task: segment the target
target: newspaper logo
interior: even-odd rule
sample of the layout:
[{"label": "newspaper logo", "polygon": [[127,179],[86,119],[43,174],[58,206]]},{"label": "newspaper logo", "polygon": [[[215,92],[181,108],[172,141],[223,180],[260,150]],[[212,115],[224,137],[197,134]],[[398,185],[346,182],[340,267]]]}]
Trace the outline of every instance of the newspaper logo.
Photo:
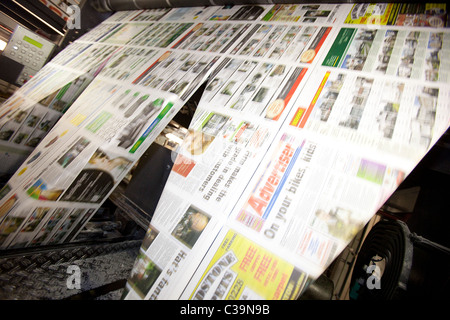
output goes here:
[{"label": "newspaper logo", "polygon": [[81,289],[81,271],[79,266],[75,265],[69,265],[67,269],[67,274],[71,275],[67,278],[66,285],[69,290],[77,289]]},{"label": "newspaper logo", "polygon": [[79,6],[77,5],[71,5],[67,7],[68,20],[67,21],[67,28],[71,30],[74,29],[81,29],[81,18],[80,20],[81,14],[81,10]]}]

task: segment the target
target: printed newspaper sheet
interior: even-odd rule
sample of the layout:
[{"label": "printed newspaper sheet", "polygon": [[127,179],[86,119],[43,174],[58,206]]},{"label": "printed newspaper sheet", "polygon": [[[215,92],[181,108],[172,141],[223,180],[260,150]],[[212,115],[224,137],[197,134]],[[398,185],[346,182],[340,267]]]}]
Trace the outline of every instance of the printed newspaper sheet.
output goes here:
[{"label": "printed newspaper sheet", "polygon": [[314,279],[318,277],[386,200],[448,127],[450,122],[449,50],[450,34],[441,24],[445,11],[443,7],[384,4],[278,4],[181,8],[118,12],[65,49],[0,109],[2,131],[29,114],[44,119],[40,104],[69,83],[85,75],[91,75],[74,100],[55,117],[61,118],[46,134],[2,190],[0,202],[0,245],[3,249],[71,241],[119,183],[161,131],[201,84],[208,82],[183,142],[173,154],[174,165],[125,288],[123,299],[296,299]]}]

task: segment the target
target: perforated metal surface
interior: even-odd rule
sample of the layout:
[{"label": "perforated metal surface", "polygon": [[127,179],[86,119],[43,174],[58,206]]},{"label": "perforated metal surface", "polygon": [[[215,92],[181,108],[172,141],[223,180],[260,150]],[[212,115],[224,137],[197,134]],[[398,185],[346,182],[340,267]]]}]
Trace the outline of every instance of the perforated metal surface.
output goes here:
[{"label": "perforated metal surface", "polygon": [[[71,299],[104,299],[111,300],[120,298],[121,289],[130,273],[142,241],[134,240],[116,243],[85,245],[79,245],[58,249],[47,249],[26,253],[15,253],[0,257],[0,299],[7,300],[48,300]],[[81,273],[79,290],[73,285],[69,266],[78,266]]]}]

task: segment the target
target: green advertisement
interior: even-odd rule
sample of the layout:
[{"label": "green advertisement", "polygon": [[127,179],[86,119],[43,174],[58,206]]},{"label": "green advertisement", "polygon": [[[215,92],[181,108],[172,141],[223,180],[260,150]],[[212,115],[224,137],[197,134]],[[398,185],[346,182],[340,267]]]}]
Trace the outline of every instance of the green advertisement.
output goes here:
[{"label": "green advertisement", "polygon": [[324,60],[322,65],[332,67],[339,67],[341,66],[350,45],[358,29],[352,28],[342,28],[339,32],[337,37]]}]

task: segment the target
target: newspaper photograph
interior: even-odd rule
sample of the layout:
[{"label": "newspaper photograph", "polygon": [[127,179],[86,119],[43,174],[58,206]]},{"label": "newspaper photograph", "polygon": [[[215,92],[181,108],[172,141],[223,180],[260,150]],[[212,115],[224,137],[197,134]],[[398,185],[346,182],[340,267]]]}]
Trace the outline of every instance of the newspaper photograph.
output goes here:
[{"label": "newspaper photograph", "polygon": [[[99,149],[98,148],[89,159],[86,165],[72,182],[59,199],[61,201],[70,201],[79,202],[98,203],[102,202],[118,182],[118,178],[121,178],[131,169],[132,161],[118,155]],[[66,164],[77,150],[71,149],[63,157],[58,160],[58,163]],[[76,148],[81,148],[78,144]]]},{"label": "newspaper photograph", "polygon": [[54,244],[63,243],[68,236],[71,231],[77,226],[78,222],[82,220],[86,215],[91,216],[92,210],[80,209],[74,209],[71,210],[69,214],[65,217],[55,229],[53,233],[49,235],[49,240],[46,239],[46,244]]},{"label": "newspaper photograph", "polygon": [[136,14],[132,15],[130,21],[138,21],[142,22],[151,21],[158,21],[164,18],[171,10],[170,8],[157,8],[153,9],[141,10]]},{"label": "newspaper photograph", "polygon": [[341,28],[322,65],[345,69],[370,72],[398,77],[440,82],[448,82],[449,64],[444,53],[449,49],[442,47],[443,39],[450,37],[450,33],[442,32],[414,31],[399,30]]},{"label": "newspaper photograph", "polygon": [[292,27],[288,25],[268,24],[259,23],[254,25],[248,33],[231,49],[230,54],[257,58],[267,56],[271,58],[279,58],[284,61],[288,62],[303,63],[312,63],[332,30],[332,27],[303,26],[305,27]]},{"label": "newspaper photograph", "polygon": [[128,48],[124,47],[121,51],[116,53],[108,62],[103,68],[99,75],[100,76],[121,81],[126,81],[135,77],[137,72],[141,70],[144,65],[157,54],[157,51],[152,49]]},{"label": "newspaper photograph", "polygon": [[[50,210],[50,208],[42,207],[36,207],[32,212],[26,219],[25,217],[22,225],[18,226],[17,230],[17,234],[11,233],[8,238],[4,240],[6,243],[2,243],[2,245],[9,245],[10,248],[20,248],[25,246],[31,239],[35,232],[40,226],[46,217]],[[7,232],[2,233],[2,237],[6,236],[8,231],[4,230]],[[23,218],[15,217],[19,220]],[[7,220],[3,223],[7,224]],[[7,239],[12,237],[14,239]],[[10,244],[7,242],[14,242]]]},{"label": "newspaper photograph", "polygon": [[195,282],[195,288],[191,290],[191,285],[186,288],[185,298],[192,300],[289,300],[297,296],[303,289],[308,281],[308,275],[267,249],[250,240],[240,233],[230,229],[227,233],[221,231],[221,235],[213,246],[214,257],[207,259],[208,265],[204,267],[200,279]]},{"label": "newspaper photograph", "polygon": [[217,7],[216,11],[208,18],[208,20],[215,21],[232,21],[230,20],[238,21],[240,20],[255,21],[259,20],[266,10],[268,10],[268,5],[225,5],[221,7]]},{"label": "newspaper photograph", "polygon": [[61,117],[61,113],[47,108],[37,103],[31,110],[21,111],[14,116],[13,121],[7,122],[4,126],[0,128],[0,139],[3,141],[9,141],[19,145],[32,147],[36,147],[42,138],[59,119]]},{"label": "newspaper photograph", "polygon": [[249,24],[223,23],[200,23],[196,25],[184,36],[171,47],[173,48],[198,51],[217,52],[224,53],[227,49],[233,45],[238,38],[240,36],[247,30],[250,25]]},{"label": "newspaper photograph", "polygon": [[223,217],[220,212],[208,211],[207,207],[191,204],[183,195],[188,194],[179,190],[174,193],[165,188],[158,204],[161,213],[153,218],[142,245],[140,257],[136,260],[136,264],[128,281],[123,298],[128,299],[142,299],[151,300],[173,298],[177,296],[179,291],[183,289],[188,280],[184,276],[188,269],[195,268],[197,259],[204,254],[204,250],[209,247],[210,243],[223,222]]},{"label": "newspaper photograph", "polygon": [[[294,264],[313,278],[319,276],[322,268],[326,267],[365,224],[370,218],[373,211],[379,207],[403,180],[405,176],[404,172],[383,162],[359,155],[350,147],[334,143],[325,137],[318,138],[307,133],[301,134],[294,128],[289,128],[288,132],[278,135],[268,152],[268,156],[261,162],[230,216],[228,225],[258,243],[266,247],[275,248],[278,254]],[[312,243],[320,245],[313,250]]]},{"label": "newspaper photograph", "polygon": [[[257,117],[276,121],[283,118],[285,109],[296,91],[300,87],[308,69],[299,67],[295,68],[281,64],[265,63],[260,63],[253,61],[227,58],[223,61],[227,63],[208,84],[202,99],[210,105],[224,108],[223,112],[233,112],[228,109],[235,110],[253,119]],[[225,77],[228,81],[223,80]]]},{"label": "newspaper photograph", "polygon": [[49,240],[50,240],[54,233],[56,232],[63,221],[69,214],[71,210],[68,208],[57,208],[47,215],[48,219],[44,220],[40,228],[39,228],[31,241],[30,246],[37,246],[45,244]]},{"label": "newspaper photograph", "polygon": [[239,195],[249,176],[252,172],[254,165],[264,153],[273,137],[272,131],[269,126],[247,121],[243,119],[229,117],[215,112],[205,111],[192,125],[186,138],[177,150],[170,179],[173,183],[173,187],[188,193],[204,205],[220,206],[220,209],[214,209],[216,213],[225,211],[228,206],[233,205],[234,198]]},{"label": "newspaper photograph", "polygon": [[25,205],[1,221],[0,226],[0,246],[2,249],[9,248],[21,248],[32,245],[61,243],[77,225],[81,220],[85,221],[92,216],[95,210],[78,209],[68,208],[55,208],[54,206],[44,207],[32,207]]},{"label": "newspaper photograph", "polygon": [[335,16],[341,5],[337,4],[275,4],[262,19],[264,21],[295,22],[308,23],[334,23],[336,20]]},{"label": "newspaper photograph", "polygon": [[386,25],[411,26],[415,26],[436,27],[434,28],[444,27],[446,22],[446,3],[428,3],[423,2],[419,3],[360,3],[354,4],[344,23],[351,24]]},{"label": "newspaper photograph", "polygon": [[[16,93],[4,102],[0,109],[0,124],[10,121],[17,113],[23,111],[27,112],[29,108],[58,91],[73,81],[80,78],[84,74],[77,71],[69,70],[65,70],[48,64],[43,67],[43,69],[19,89],[18,89]],[[56,80],[51,81],[53,78]]]},{"label": "newspaper photograph", "polygon": [[186,7],[172,8],[169,12],[163,19],[165,21],[192,21],[199,20],[203,21],[208,19],[218,8],[215,6],[204,6],[200,7],[196,6]]},{"label": "newspaper photograph", "polygon": [[14,148],[23,147],[31,151],[37,146],[42,139],[53,127],[63,114],[79,96],[92,79],[91,75],[83,75],[70,82],[57,91],[48,96],[30,107],[26,107],[26,97],[23,101],[19,99],[21,104],[19,109],[14,107],[15,101],[11,105],[11,112],[8,116],[11,120],[5,123],[0,129],[0,140],[5,142],[2,146],[8,146],[12,153]]},{"label": "newspaper photograph", "polygon": [[[69,213],[70,210],[66,208],[57,208],[51,212],[51,208],[37,207],[33,212],[9,244],[8,248],[22,248],[26,246],[35,246],[40,244],[48,239],[49,243],[60,243],[69,237],[73,237],[80,227],[84,226],[84,222],[92,216],[95,211],[91,209],[92,210],[77,209],[73,210]],[[54,234],[50,234],[54,230]]]},{"label": "newspaper photograph", "polygon": [[[362,146],[402,157],[410,157],[414,160],[417,155],[427,150],[433,143],[433,133],[441,130],[448,125],[442,123],[436,115],[440,112],[448,115],[447,88],[433,84],[429,86],[397,80],[389,80],[371,76],[358,76],[353,73],[338,72],[321,67],[308,81],[313,87],[303,90],[297,101],[302,105],[294,105],[295,113],[290,119],[290,125],[309,130],[325,135],[331,136]],[[370,109],[365,107],[371,105]]]}]

